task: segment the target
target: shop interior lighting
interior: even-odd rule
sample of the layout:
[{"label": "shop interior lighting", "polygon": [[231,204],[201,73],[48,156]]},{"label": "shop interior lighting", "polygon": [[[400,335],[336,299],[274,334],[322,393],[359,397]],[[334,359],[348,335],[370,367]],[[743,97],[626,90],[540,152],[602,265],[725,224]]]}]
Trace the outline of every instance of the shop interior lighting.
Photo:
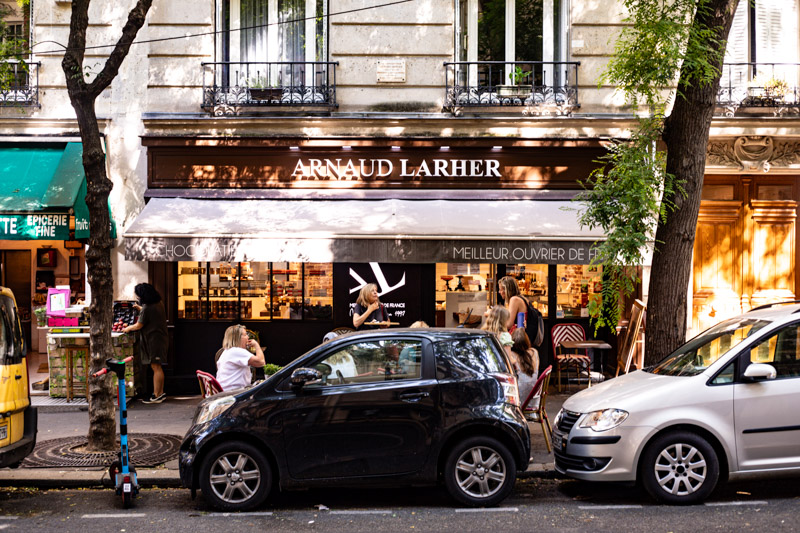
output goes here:
[{"label": "shop interior lighting", "polygon": [[440,151],[447,151],[451,148],[448,146],[441,146],[440,149]]}]

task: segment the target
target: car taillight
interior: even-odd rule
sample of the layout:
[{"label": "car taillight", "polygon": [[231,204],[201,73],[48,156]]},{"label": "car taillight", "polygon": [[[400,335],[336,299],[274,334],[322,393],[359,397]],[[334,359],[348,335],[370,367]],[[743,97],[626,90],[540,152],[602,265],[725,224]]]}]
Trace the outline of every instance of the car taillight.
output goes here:
[{"label": "car taillight", "polygon": [[500,373],[492,374],[492,375],[500,384],[502,388],[505,402],[512,405],[519,405],[519,392],[516,378],[513,375]]}]

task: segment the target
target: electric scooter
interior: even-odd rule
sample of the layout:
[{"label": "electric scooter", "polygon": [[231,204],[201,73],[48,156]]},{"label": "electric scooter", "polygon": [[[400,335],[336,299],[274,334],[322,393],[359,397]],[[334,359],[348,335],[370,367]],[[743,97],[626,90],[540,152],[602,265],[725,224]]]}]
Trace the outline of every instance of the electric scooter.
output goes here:
[{"label": "electric scooter", "polygon": [[120,361],[107,358],[105,368],[93,374],[93,377],[98,377],[112,371],[116,374],[118,381],[118,402],[120,417],[120,440],[121,448],[118,458],[109,466],[109,477],[115,484],[116,494],[122,496],[124,509],[130,508],[134,497],[139,491],[135,468],[129,462],[129,457],[127,427],[127,412],[125,378],[125,364],[133,360],[132,356]]}]

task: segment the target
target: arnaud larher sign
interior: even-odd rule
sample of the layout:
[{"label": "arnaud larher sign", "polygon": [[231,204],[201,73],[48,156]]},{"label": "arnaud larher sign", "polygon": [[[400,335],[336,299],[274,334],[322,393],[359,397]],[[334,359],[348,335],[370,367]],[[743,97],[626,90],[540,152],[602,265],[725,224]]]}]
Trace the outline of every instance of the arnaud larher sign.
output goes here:
[{"label": "arnaud larher sign", "polygon": [[364,158],[355,159],[347,158],[322,159],[310,158],[298,158],[291,175],[294,180],[350,180],[355,181],[367,178],[384,179],[395,175],[402,179],[431,177],[438,178],[468,177],[475,178],[501,178],[499,159],[445,159],[439,158],[423,159],[415,164],[404,158],[396,160],[381,158],[372,159]]}]

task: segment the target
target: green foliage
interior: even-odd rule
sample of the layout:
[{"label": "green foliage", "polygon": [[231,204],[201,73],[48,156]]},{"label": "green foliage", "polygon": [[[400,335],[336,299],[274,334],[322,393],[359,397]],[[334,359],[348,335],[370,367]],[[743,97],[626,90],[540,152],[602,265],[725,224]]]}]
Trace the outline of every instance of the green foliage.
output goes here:
[{"label": "green foliage", "polygon": [[276,373],[283,368],[282,366],[274,364],[268,363],[266,364],[265,364],[263,368],[265,377],[266,376],[270,376]]},{"label": "green foliage", "polygon": [[[27,43],[26,39],[12,38],[8,38],[8,28],[6,19],[13,14],[13,10],[11,6],[4,4],[0,4],[0,90],[7,90],[13,85],[17,84],[27,76],[28,68],[26,63],[24,62]],[[29,0],[16,0],[23,13],[27,13],[29,4]]]},{"label": "green foliage", "polygon": [[653,242],[656,228],[676,208],[670,199],[683,192],[682,183],[665,171],[666,154],[655,149],[663,131],[665,114],[673,87],[680,98],[685,88],[712,83],[720,74],[715,64],[722,61],[718,54],[724,54],[724,47],[718,47],[715,30],[701,22],[709,12],[709,0],[622,0],[630,16],[624,20],[628,23],[615,44],[615,52],[599,83],[614,84],[625,94],[627,102],[634,106],[645,105],[650,116],[639,120],[638,127],[632,130],[630,140],[615,143],[599,163],[603,166],[593,172],[584,185],[586,190],[577,198],[588,203],[580,218],[581,224],[591,228],[602,227],[608,239],[600,244],[594,262],[603,265],[605,277],[601,301],[591,301],[588,309],[596,330],[603,326],[614,328],[620,316],[619,296],[632,294],[638,282],[635,266],[641,265],[648,242]]},{"label": "green foliage", "polygon": [[518,85],[522,83],[527,77],[531,76],[532,72],[530,71],[524,71],[520,66],[516,66],[511,73],[511,81],[513,85]]},{"label": "green foliage", "polygon": [[614,84],[624,92],[629,102],[635,105],[643,103],[655,114],[662,114],[668,98],[667,89],[677,84],[679,72],[683,69],[678,90],[680,96],[682,86],[711,83],[719,73],[713,65],[715,37],[713,29],[698,22],[697,16],[708,9],[707,0],[624,0],[623,4],[630,14],[624,21],[630,24],[622,32],[616,43],[614,54],[600,82]]},{"label": "green foliage", "polygon": [[639,128],[633,131],[631,139],[614,143],[599,162],[602,166],[594,170],[587,181],[582,183],[585,189],[576,199],[585,202],[587,207],[579,216],[580,225],[592,228],[602,228],[608,239],[597,245],[597,254],[592,263],[604,265],[604,279],[601,302],[592,301],[588,309],[596,330],[603,326],[614,329],[619,319],[621,310],[618,304],[620,294],[631,294],[639,280],[634,266],[642,264],[642,256],[649,242],[653,241],[659,219],[664,219],[675,207],[669,200],[676,191],[682,193],[681,183],[665,171],[666,153],[656,150],[656,144],[662,133],[663,119],[659,116],[639,120]]}]

